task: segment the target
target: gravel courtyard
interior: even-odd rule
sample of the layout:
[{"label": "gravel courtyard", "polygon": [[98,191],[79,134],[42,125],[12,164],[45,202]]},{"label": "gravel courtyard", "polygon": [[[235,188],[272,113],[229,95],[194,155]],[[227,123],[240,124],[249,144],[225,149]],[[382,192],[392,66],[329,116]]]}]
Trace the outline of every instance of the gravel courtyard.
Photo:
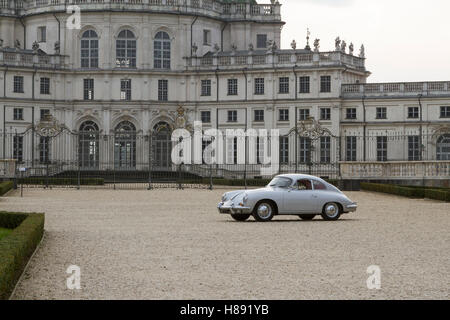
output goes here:
[{"label": "gravel courtyard", "polygon": [[[450,204],[431,200],[414,200],[381,194],[361,192],[348,192],[349,197],[361,206],[357,213],[345,216],[339,222],[325,222],[318,218],[310,222],[305,222],[296,217],[277,217],[272,223],[239,223],[217,213],[216,206],[224,190],[161,190],[147,191],[115,190],[26,189],[22,198],[17,190],[0,199],[0,210],[38,212],[46,212],[46,230],[45,237],[23,276],[12,299],[374,299],[450,299]],[[67,269],[71,264],[81,267],[81,290],[66,289]],[[366,271],[369,265],[378,265],[381,269],[381,290],[368,290],[366,284],[369,275]]]}]

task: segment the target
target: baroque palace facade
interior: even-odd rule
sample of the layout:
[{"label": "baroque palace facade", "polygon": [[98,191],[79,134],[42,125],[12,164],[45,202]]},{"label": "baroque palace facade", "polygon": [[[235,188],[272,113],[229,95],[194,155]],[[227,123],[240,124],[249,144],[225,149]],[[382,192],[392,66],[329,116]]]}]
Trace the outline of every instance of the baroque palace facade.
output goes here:
[{"label": "baroque palace facade", "polygon": [[[202,121],[204,129],[212,128],[225,129],[231,128],[280,129],[280,160],[287,170],[305,171],[302,166],[338,164],[342,176],[367,178],[425,176],[441,178],[449,176],[450,144],[450,82],[380,83],[367,83],[370,72],[366,69],[364,47],[358,50],[338,38],[330,51],[322,51],[318,39],[301,48],[294,40],[289,50],[279,50],[283,22],[280,13],[281,3],[259,4],[252,0],[0,0],[0,79],[1,157],[34,166],[46,163],[78,161],[82,168],[100,170],[113,168],[138,169],[146,163],[151,153],[156,167],[170,166],[170,132],[175,128],[192,125],[194,121]],[[69,5],[76,5],[81,11],[80,28],[70,28],[74,11]],[[227,164],[236,162],[235,141],[227,144]]]}]

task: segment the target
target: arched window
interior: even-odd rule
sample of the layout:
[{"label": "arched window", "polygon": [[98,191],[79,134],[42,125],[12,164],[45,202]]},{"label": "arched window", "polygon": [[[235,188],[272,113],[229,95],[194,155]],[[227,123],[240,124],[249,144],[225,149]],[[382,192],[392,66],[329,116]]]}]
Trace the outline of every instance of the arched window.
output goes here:
[{"label": "arched window", "polygon": [[438,138],[436,148],[437,146],[437,160],[450,160],[450,134],[444,134]]},{"label": "arched window", "polygon": [[81,168],[88,169],[97,169],[99,165],[99,129],[96,123],[92,121],[86,121],[81,124],[79,131],[79,159]]},{"label": "arched window", "polygon": [[166,169],[170,167],[171,163],[171,158],[172,144],[171,137],[172,131],[168,124],[164,122],[160,122],[154,127],[153,144],[153,151],[154,149],[153,158],[153,165],[157,170]]},{"label": "arched window", "polygon": [[122,121],[115,129],[115,138],[114,157],[115,169],[130,169],[135,168],[136,164],[136,127],[131,122],[127,121]]},{"label": "arched window", "polygon": [[82,34],[81,41],[81,68],[98,68],[98,37],[97,33],[93,30],[87,30]]},{"label": "arched window", "polygon": [[156,34],[154,42],[154,69],[170,69],[171,59],[171,43],[169,35],[165,32],[161,31]]},{"label": "arched window", "polygon": [[136,50],[137,44],[135,36],[133,32],[129,30],[122,30],[119,34],[116,43],[116,62],[117,66],[122,67],[129,67],[136,68]]}]

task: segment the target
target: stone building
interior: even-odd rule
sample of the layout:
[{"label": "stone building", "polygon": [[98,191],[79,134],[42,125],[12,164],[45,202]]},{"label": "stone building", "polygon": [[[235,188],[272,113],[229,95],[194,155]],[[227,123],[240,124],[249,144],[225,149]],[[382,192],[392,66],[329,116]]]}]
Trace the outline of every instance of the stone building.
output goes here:
[{"label": "stone building", "polygon": [[[322,51],[319,40],[303,43],[302,48],[293,41],[291,50],[279,49],[283,22],[280,13],[281,3],[259,4],[251,0],[0,0],[0,99],[1,159],[14,158],[28,166],[75,162],[84,169],[143,169],[151,162],[157,167],[170,167],[171,131],[181,126],[189,126],[195,121],[203,121],[203,128],[231,128],[280,129],[280,159],[285,171],[303,171],[317,168],[312,173],[331,175],[323,168],[333,166],[334,174],[352,177],[373,178],[389,175],[393,177],[429,176],[442,178],[449,175],[450,145],[450,82],[386,83],[367,83],[370,72],[366,70],[364,47],[356,52],[353,45],[337,39],[330,51]],[[229,165],[236,161],[235,142],[226,143]],[[322,134],[310,140],[310,130],[319,130]],[[80,29],[76,25],[78,8],[80,12]]]}]

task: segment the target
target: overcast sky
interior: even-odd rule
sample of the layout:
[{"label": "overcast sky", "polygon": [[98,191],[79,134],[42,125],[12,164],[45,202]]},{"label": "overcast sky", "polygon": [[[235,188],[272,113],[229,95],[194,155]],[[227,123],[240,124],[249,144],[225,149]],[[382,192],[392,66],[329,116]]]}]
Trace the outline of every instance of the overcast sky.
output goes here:
[{"label": "overcast sky", "polygon": [[[321,51],[330,51],[334,49],[334,40],[337,36],[349,43],[353,41],[357,55],[362,42],[366,49],[366,67],[373,73],[369,78],[369,82],[418,81],[435,81],[450,80],[450,0],[279,0],[282,5],[282,18],[286,23],[282,31],[282,48],[289,48],[293,39],[297,40],[297,47],[303,48],[306,43],[306,30],[309,26],[311,33],[311,47],[315,38],[321,39]],[[258,3],[265,3],[270,1],[264,0]]]}]

